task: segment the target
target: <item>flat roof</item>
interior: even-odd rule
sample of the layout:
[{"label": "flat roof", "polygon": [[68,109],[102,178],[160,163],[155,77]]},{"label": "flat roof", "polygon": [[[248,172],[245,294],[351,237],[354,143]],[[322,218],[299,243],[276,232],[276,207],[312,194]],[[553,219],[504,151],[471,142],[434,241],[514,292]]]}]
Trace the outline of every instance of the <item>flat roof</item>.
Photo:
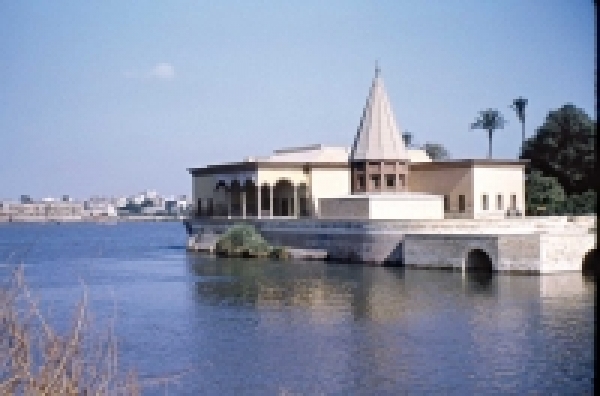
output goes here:
[{"label": "flat roof", "polygon": [[[260,168],[265,169],[280,169],[301,168],[305,167],[314,168],[349,168],[350,163],[348,161],[332,162],[296,162],[250,161],[242,162],[226,163],[197,168],[188,168],[188,172],[193,175],[208,175],[218,173],[228,173],[256,171]],[[455,160],[451,160],[424,162],[409,162],[409,169],[421,170],[445,168],[464,168],[477,166],[482,167],[493,167],[497,166],[504,167],[526,166],[529,162],[528,160],[506,160],[484,159],[459,159]]]}]

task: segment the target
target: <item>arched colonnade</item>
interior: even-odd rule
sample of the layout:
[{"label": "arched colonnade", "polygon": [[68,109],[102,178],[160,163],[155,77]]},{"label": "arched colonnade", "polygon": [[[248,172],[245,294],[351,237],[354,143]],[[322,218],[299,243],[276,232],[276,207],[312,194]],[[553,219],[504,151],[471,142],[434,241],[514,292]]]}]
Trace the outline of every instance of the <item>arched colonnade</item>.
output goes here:
[{"label": "arched colonnade", "polygon": [[214,196],[219,199],[209,199],[205,202],[199,203],[201,210],[197,211],[198,215],[212,217],[266,218],[281,217],[310,217],[311,209],[310,195],[306,183],[295,183],[286,178],[280,178],[274,183],[258,183],[252,178],[245,179],[219,180],[214,187]]}]

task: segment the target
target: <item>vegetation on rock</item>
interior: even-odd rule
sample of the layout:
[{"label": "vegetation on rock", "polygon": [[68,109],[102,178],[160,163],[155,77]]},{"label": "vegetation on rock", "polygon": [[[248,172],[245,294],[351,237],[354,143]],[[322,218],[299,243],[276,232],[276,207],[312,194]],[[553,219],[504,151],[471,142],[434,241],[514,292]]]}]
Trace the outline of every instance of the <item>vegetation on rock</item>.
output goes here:
[{"label": "vegetation on rock", "polygon": [[269,257],[281,259],[288,258],[288,252],[282,247],[272,247],[259,233],[254,226],[247,224],[239,224],[232,227],[218,240],[215,247],[215,251],[218,255],[238,257]]}]

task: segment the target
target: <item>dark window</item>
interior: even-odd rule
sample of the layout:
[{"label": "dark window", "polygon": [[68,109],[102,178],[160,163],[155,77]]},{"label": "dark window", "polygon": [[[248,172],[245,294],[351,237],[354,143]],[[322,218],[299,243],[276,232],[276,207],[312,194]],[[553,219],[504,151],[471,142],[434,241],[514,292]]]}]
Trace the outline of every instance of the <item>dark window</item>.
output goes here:
[{"label": "dark window", "polygon": [[380,175],[371,175],[371,180],[373,189],[380,189],[380,185],[381,185]]},{"label": "dark window", "polygon": [[395,187],[395,179],[396,175],[394,174],[386,174],[385,177],[386,183],[386,187],[391,188]]},{"label": "dark window", "polygon": [[303,174],[307,175],[308,173],[309,175],[310,169],[309,165],[304,165],[303,168]]},{"label": "dark window", "polygon": [[517,198],[515,194],[512,194],[511,197],[511,208],[509,209],[516,209],[517,207]]},{"label": "dark window", "polygon": [[458,204],[459,208],[458,208],[460,213],[464,213],[466,209],[465,195],[459,195]]},{"label": "dark window", "polygon": [[450,210],[450,199],[449,195],[444,195],[443,200],[444,198],[444,210],[445,212],[449,212]]},{"label": "dark window", "polygon": [[484,210],[488,210],[489,208],[488,196],[487,194],[483,194],[482,197],[482,209]]},{"label": "dark window", "polygon": [[365,163],[363,162],[357,162],[359,163],[354,163],[354,168],[358,171],[364,171],[365,169]]},{"label": "dark window", "polygon": [[365,187],[365,176],[363,175],[358,175],[357,179],[358,183],[358,189],[363,190]]},{"label": "dark window", "polygon": [[497,197],[497,210],[503,210],[503,196],[500,194],[498,194]]}]

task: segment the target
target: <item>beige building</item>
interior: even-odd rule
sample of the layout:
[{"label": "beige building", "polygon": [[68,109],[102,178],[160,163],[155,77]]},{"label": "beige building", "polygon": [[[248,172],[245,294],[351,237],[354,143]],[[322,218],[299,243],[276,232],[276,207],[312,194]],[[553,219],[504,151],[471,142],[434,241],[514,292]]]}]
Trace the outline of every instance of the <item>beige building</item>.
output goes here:
[{"label": "beige building", "polygon": [[377,68],[352,147],[331,147],[316,145],[278,150],[268,157],[249,157],[240,162],[188,169],[193,178],[193,216],[200,217],[283,218],[300,218],[436,219],[447,218],[500,218],[512,213],[524,213],[524,162],[511,160],[466,160],[432,161],[423,150],[407,148],[403,140],[381,77]]}]

